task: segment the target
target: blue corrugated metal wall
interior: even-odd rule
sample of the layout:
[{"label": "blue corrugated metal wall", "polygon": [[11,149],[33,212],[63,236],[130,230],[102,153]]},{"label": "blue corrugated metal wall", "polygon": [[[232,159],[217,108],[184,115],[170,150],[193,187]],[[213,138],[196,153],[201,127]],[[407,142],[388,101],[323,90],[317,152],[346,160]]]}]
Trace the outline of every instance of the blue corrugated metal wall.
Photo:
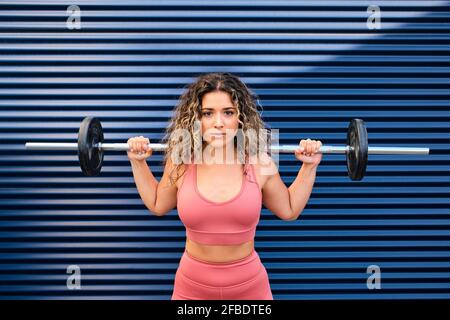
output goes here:
[{"label": "blue corrugated metal wall", "polygon": [[[280,144],[297,144],[302,137],[318,139],[329,145],[345,145],[347,121],[358,116],[367,122],[370,146],[406,146],[431,147],[431,156],[370,156],[365,180],[356,183],[348,180],[344,155],[324,155],[309,203],[297,222],[284,222],[263,207],[255,245],[268,271],[275,299],[329,299],[450,298],[450,161],[449,1],[222,1],[77,1],[0,1],[0,298],[49,298],[170,299],[174,275],[184,247],[185,232],[175,210],[163,218],[151,215],[140,200],[125,153],[107,153],[101,177],[82,177],[75,152],[24,151],[25,141],[75,141],[81,120],[88,115],[100,117],[107,142],[122,142],[134,135],[145,135],[155,142],[161,139],[173,108],[184,86],[202,72],[227,71],[237,74],[260,96],[264,120],[273,128],[280,128]],[[280,156],[280,173],[288,187],[302,164],[291,155]],[[81,267],[81,290],[69,290],[66,286],[70,264]],[[367,269],[373,264],[381,269],[381,289],[369,290]],[[377,5],[381,10],[381,29],[368,29],[369,5]],[[77,19],[68,21],[67,7],[76,4],[81,10],[80,29],[68,29]],[[157,178],[161,178],[161,154],[157,153],[148,161]]]}]

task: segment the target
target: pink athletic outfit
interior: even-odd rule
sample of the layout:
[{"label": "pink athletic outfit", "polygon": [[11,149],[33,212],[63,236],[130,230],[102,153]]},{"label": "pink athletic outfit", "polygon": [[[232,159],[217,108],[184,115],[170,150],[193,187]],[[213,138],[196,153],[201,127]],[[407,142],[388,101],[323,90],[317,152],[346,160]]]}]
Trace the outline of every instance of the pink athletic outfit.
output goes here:
[{"label": "pink athletic outfit", "polygon": [[[177,207],[180,218],[186,228],[186,237],[195,242],[210,245],[235,245],[250,241],[254,238],[261,211],[262,195],[256,179],[253,166],[250,164],[246,166],[242,185],[239,193],[231,199],[224,202],[216,202],[207,199],[200,194],[197,184],[197,164],[188,164],[184,180],[177,194]],[[175,277],[172,299],[213,300],[273,300],[267,272],[255,250],[248,256],[240,260],[228,262],[212,262],[204,261],[192,256],[185,250],[181,258]]]}]

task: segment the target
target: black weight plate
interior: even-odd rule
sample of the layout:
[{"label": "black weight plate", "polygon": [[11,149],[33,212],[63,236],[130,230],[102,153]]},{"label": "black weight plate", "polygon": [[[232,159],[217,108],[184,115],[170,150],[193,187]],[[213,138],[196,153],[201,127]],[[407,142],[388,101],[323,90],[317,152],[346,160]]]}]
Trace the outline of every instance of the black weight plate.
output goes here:
[{"label": "black weight plate", "polygon": [[97,143],[102,142],[104,138],[101,124],[98,119],[91,117],[86,117],[81,123],[78,135],[78,153],[80,165],[83,173],[88,176],[95,176],[99,174],[101,170],[103,160],[104,152],[95,146]]},{"label": "black weight plate", "polygon": [[352,119],[349,125],[347,135],[347,145],[354,149],[350,150],[347,154],[347,168],[349,177],[353,180],[361,180],[364,176],[366,170],[368,159],[368,137],[366,127],[363,120],[359,119]]}]

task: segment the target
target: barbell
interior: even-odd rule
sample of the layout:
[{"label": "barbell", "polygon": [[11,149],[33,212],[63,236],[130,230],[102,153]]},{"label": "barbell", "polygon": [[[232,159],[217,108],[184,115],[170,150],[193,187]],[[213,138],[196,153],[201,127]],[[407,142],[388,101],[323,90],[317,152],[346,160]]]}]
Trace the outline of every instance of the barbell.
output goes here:
[{"label": "barbell", "polygon": [[[80,166],[84,174],[88,176],[95,176],[99,174],[101,170],[105,151],[128,151],[129,147],[127,143],[104,143],[103,129],[99,120],[93,117],[86,117],[82,122],[79,129],[77,143],[55,143],[27,142],[24,147],[28,150],[77,150]],[[347,146],[322,146],[317,152],[325,154],[346,154],[347,166],[348,174],[351,180],[361,180],[364,176],[367,166],[369,154],[404,154],[425,155],[429,155],[429,148],[384,147],[368,147],[368,135],[364,121],[360,119],[352,119],[349,124],[347,132]],[[271,145],[270,149],[272,153],[293,153],[298,149],[299,145]],[[167,144],[151,143],[147,146],[155,151],[163,151],[167,148]]]}]

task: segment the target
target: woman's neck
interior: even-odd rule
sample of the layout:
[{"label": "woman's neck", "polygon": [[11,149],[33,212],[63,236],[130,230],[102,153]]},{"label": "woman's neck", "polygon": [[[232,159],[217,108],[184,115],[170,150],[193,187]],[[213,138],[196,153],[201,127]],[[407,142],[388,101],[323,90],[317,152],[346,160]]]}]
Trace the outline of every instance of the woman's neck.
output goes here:
[{"label": "woman's neck", "polygon": [[203,148],[202,157],[202,164],[221,165],[240,164],[235,146],[233,149],[219,148],[215,148],[211,150]]}]

